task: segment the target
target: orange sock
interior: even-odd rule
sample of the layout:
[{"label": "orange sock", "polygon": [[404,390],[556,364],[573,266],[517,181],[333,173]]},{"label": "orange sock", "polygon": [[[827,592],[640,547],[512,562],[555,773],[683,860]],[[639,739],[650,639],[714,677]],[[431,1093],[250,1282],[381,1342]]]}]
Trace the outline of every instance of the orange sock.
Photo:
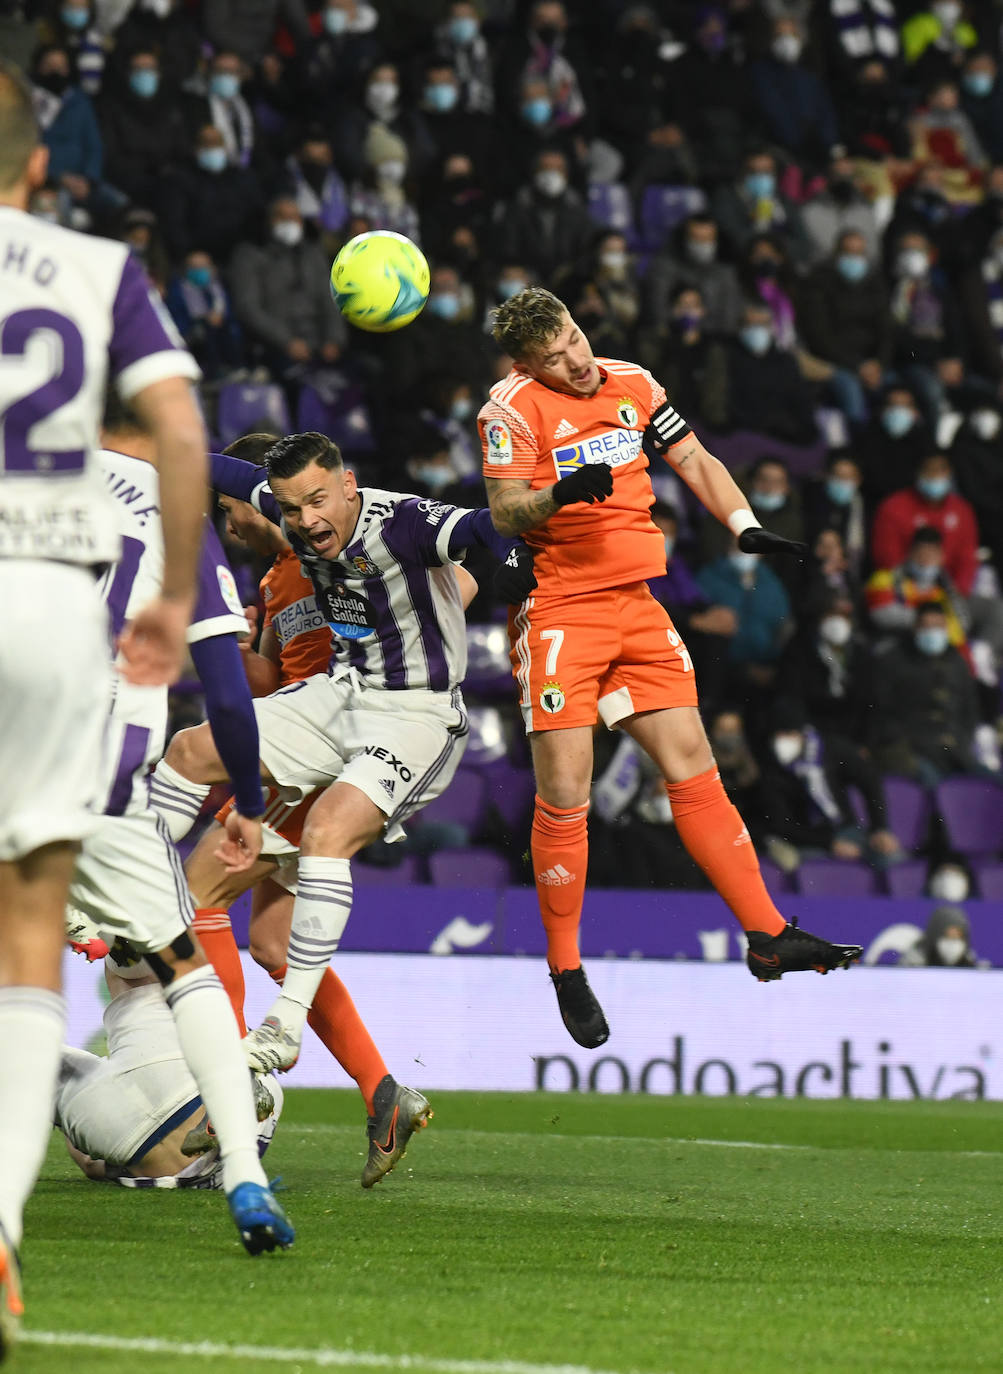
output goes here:
[{"label": "orange sock", "polygon": [[[310,1026],[342,1067],[356,1082],[364,1099],[368,1115],[374,1115],[373,1093],[388,1071],[382,1056],[372,1039],[344,983],[330,967],[325,971],[307,1019]],[[287,966],[270,973],[271,978],[281,986],[287,971]]]},{"label": "orange sock", "polygon": [[547,939],[547,959],[552,972],[578,968],[581,962],[578,940],[588,861],[587,804],[576,808],[562,809],[550,806],[537,795],[532,826],[531,850],[538,900]]},{"label": "orange sock", "polygon": [[759,931],[777,935],[787,924],[769,896],[762,879],[757,855],[741,816],[727,796],[715,766],[703,773],[680,783],[666,783],[666,789],[679,835],[691,856],[708,877],[746,931]]},{"label": "orange sock", "polygon": [[223,908],[196,908],[193,929],[221,981],[229,999],[242,1037],[247,1033],[243,1012],[245,985],[242,964],[227,910]]}]

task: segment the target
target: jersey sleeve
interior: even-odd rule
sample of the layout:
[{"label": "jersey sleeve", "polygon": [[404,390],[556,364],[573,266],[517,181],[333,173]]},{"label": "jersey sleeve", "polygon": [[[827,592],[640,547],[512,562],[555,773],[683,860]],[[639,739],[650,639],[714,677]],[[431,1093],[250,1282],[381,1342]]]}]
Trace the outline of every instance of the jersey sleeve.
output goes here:
[{"label": "jersey sleeve", "polygon": [[478,427],[482,443],[484,476],[503,479],[507,478],[531,480],[536,472],[539,456],[538,441],[530,423],[522,413],[511,405],[491,399],[482,408],[478,416]]},{"label": "jersey sleeve", "polygon": [[399,504],[382,532],[382,538],[399,562],[427,566],[442,566],[452,561],[450,546],[451,537],[462,517],[471,514],[466,509],[428,499],[408,497]]},{"label": "jersey sleeve", "polygon": [[110,375],[115,381],[120,395],[127,401],[152,383],[175,377],[197,381],[201,375],[199,367],[184,345],[171,318],[141,266],[130,255],[125,262],[112,309],[112,327],[109,345]]},{"label": "jersey sleeve", "polygon": [[248,626],[235,581],[216,532],[206,521],[200,557],[196,600],[187,635],[187,643],[192,644],[218,635],[233,634],[246,638]]},{"label": "jersey sleeve", "polygon": [[[667,394],[662,384],[646,369],[640,368],[642,394],[646,388],[650,398],[650,408],[649,415],[668,402]],[[692,434],[692,429],[688,422],[670,405],[666,418],[671,427],[667,452]]]}]

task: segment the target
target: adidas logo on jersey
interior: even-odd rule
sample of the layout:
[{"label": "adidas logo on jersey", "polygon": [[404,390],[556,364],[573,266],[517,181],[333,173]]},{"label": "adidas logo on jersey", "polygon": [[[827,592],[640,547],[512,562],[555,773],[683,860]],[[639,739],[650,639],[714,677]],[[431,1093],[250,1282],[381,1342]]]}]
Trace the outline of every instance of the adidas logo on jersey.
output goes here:
[{"label": "adidas logo on jersey", "polygon": [[542,873],[536,875],[536,881],[545,886],[553,886],[566,885],[574,881],[575,875],[570,873],[560,864],[556,864]]},{"label": "adidas logo on jersey", "polygon": [[380,778],[380,784],[390,798],[393,798],[395,789],[395,785],[392,780],[385,778]]},{"label": "adidas logo on jersey", "polygon": [[575,428],[568,420],[562,419],[554,433],[554,441],[558,441],[566,437],[573,435],[577,432]]}]

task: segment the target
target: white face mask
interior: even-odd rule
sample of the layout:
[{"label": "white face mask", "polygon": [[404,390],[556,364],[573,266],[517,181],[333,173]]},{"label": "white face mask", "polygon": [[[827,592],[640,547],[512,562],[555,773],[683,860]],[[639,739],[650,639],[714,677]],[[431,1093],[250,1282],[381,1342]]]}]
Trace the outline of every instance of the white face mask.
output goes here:
[{"label": "white face mask", "polygon": [[534,177],[534,185],[542,195],[555,198],[563,193],[567,185],[566,175],[557,168],[539,170]]},{"label": "white face mask", "polygon": [[377,168],[377,175],[380,180],[399,186],[403,181],[406,174],[406,163],[402,160],[388,160],[379,164]]},{"label": "white face mask", "polygon": [[995,439],[1001,429],[1001,421],[1000,416],[995,410],[981,410],[973,413],[971,417],[971,426],[980,439],[987,442]]},{"label": "white face mask", "polygon": [[838,647],[844,646],[850,639],[852,631],[851,621],[840,615],[832,615],[822,619],[819,625],[819,632],[822,639],[829,644]]},{"label": "white face mask", "polygon": [[622,275],[626,270],[628,263],[628,255],[624,251],[612,250],[600,255],[600,265],[613,275]]},{"label": "white face mask", "polygon": [[371,83],[367,90],[367,101],[372,109],[376,111],[387,111],[397,103],[399,88],[396,82],[388,81],[377,81]]},{"label": "white face mask", "polygon": [[932,11],[945,30],[952,31],[960,19],[961,13],[961,5],[954,0],[938,0],[932,6]]},{"label": "white face mask", "polygon": [[904,250],[897,258],[897,265],[902,275],[915,279],[925,276],[929,266],[928,255],[922,250],[917,248]]},{"label": "white face mask", "polygon": [[771,45],[774,56],[780,61],[788,63],[796,63],[800,57],[803,45],[801,39],[794,34],[787,33],[776,36]]},{"label": "white face mask", "polygon": [[966,952],[966,941],[960,937],[952,936],[941,936],[936,943],[937,954],[944,965],[955,965],[960,962]]},{"label": "white face mask", "polygon": [[802,734],[798,733],[776,735],[773,741],[773,748],[775,756],[782,766],[787,766],[795,761],[800,756],[803,746]]},{"label": "white face mask", "polygon": [[301,242],[303,235],[303,226],[299,221],[291,220],[282,220],[272,225],[272,234],[274,239],[285,246],[296,246]]},{"label": "white face mask", "polygon": [[969,894],[969,881],[965,872],[955,867],[945,867],[936,871],[930,881],[930,895],[939,901],[956,904],[967,899]]}]

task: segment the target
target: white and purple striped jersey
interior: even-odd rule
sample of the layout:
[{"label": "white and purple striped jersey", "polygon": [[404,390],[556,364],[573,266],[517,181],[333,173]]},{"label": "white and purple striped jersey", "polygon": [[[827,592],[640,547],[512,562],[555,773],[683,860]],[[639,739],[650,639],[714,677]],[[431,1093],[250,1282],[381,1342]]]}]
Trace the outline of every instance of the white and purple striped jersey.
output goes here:
[{"label": "white and purple striped jersey", "polygon": [[[112,637],[116,640],[125,623],[160,593],[165,563],[157,471],[150,463],[110,450],[100,450],[94,464],[109,497],[115,532],[122,542],[121,560],[104,574],[100,589],[108,608]],[[133,804],[145,809],[148,801],[144,777],[148,767],[162,757],[168,720],[168,687],[138,686],[116,674],[105,750],[104,815],[122,815]],[[196,601],[187,635],[188,644],[224,634],[246,635],[248,627],[233,575],[214,529],[206,520],[199,564]]]},{"label": "white and purple striped jersey", "polygon": [[116,560],[119,550],[116,522],[102,476],[94,464],[108,378],[112,378],[126,401],[152,383],[175,376],[197,380],[200,374],[145,274],[125,244],[86,235],[44,222],[9,206],[0,206],[0,557],[91,564]]}]

